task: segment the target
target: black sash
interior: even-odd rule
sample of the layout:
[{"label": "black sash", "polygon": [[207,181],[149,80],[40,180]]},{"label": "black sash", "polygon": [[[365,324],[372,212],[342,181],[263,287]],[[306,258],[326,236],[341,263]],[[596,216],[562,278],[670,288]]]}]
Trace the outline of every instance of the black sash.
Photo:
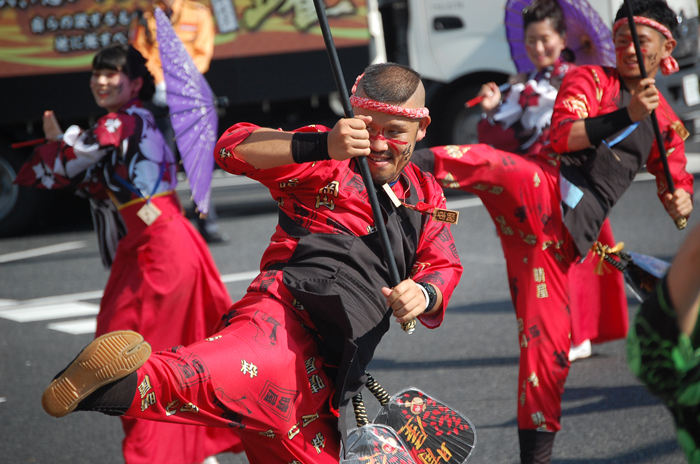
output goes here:
[{"label": "black sash", "polygon": [[[610,148],[606,142],[610,143],[626,130],[621,131],[607,138],[596,147],[562,155],[560,174],[583,193],[583,197],[573,208],[562,201],[563,220],[575,243],[581,256],[585,256],[598,237],[603,222],[619,199],[632,183],[636,175],[646,163],[650,151],[655,138],[650,119],[646,117],[633,132]],[[618,107],[627,107],[631,98],[631,93],[622,85]]]}]

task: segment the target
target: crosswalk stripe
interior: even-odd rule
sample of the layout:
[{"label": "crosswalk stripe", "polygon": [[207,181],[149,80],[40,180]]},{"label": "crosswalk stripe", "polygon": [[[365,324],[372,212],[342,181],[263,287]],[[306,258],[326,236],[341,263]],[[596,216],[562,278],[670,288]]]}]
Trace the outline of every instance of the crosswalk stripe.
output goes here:
[{"label": "crosswalk stripe", "polygon": [[221,277],[223,283],[229,283],[254,279],[261,271],[249,271],[247,272],[236,273],[223,275]]},{"label": "crosswalk stripe", "polygon": [[30,322],[90,315],[96,315],[99,311],[99,306],[94,304],[75,301],[74,302],[46,305],[15,307],[11,309],[4,309],[0,310],[0,317],[17,322]]},{"label": "crosswalk stripe", "polygon": [[[18,322],[32,322],[95,315],[99,313],[99,305],[85,302],[79,300],[98,300],[104,295],[102,290],[92,291],[38,298],[27,300],[0,299],[0,318]],[[71,334],[86,334],[95,332],[96,318],[89,318],[51,323],[46,326],[50,329]],[[222,282],[229,283],[244,281],[250,281],[258,275],[258,270],[222,275]]]},{"label": "crosswalk stripe", "polygon": [[87,241],[74,241],[64,243],[41,247],[33,249],[16,252],[0,255],[0,263],[5,263],[13,261],[48,255],[71,250],[83,248],[87,246]]},{"label": "crosswalk stripe", "polygon": [[82,300],[87,300],[100,299],[103,295],[103,291],[101,290],[84,292],[46,297],[31,299],[29,300],[15,301],[14,305],[18,308],[22,307],[44,305],[48,305],[71,302]]},{"label": "crosswalk stripe", "polygon": [[95,333],[96,329],[96,318],[90,318],[88,319],[81,319],[62,322],[52,323],[48,324],[47,327],[52,330],[77,335]]}]

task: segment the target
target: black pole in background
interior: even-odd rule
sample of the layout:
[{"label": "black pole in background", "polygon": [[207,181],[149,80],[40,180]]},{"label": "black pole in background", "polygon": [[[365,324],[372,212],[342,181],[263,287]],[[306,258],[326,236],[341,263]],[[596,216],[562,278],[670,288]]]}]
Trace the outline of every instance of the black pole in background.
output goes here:
[{"label": "black pole in background", "polygon": [[[653,109],[650,115],[665,176],[668,190],[672,195],[675,191],[674,182],[669,167],[666,150],[663,141],[655,111]],[[636,27],[630,0],[624,0],[625,8],[638,62],[641,78],[644,79],[648,76],[645,67],[644,60]],[[681,218],[676,221],[676,225],[678,229],[684,229],[687,225],[687,218]]]},{"label": "black pole in background", "polygon": [[[390,273],[390,283],[393,288],[401,282],[382,214],[366,157],[360,156],[355,158],[360,168],[360,172],[368,195],[373,214],[375,224],[384,253],[384,257]],[[325,7],[322,0],[314,0],[314,4],[329,58],[336,85],[339,92],[344,112],[346,118],[354,118],[354,113],[350,101],[336,49],[325,12]],[[402,324],[402,328],[409,334],[415,329],[415,320]]]}]

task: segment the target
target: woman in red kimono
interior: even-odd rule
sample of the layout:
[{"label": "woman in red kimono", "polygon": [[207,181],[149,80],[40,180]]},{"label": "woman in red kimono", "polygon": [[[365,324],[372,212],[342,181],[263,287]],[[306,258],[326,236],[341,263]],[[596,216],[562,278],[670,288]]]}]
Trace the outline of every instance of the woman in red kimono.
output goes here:
[{"label": "woman in red kimono", "polygon": [[[86,132],[74,125],[63,132],[51,110],[44,113],[44,132],[49,143],[38,148],[32,158],[19,173],[16,183],[47,189],[68,187],[89,198],[103,262],[111,271],[98,313],[96,336],[117,330],[134,330],[142,334],[155,351],[192,343],[209,335],[232,303],[205,242],[184,216],[176,193],[176,163],[149,111],[142,108],[141,101],[150,99],[154,91],[153,78],[145,66],[145,59],[132,47],[117,45],[102,49],[94,58],[90,87],[97,104],[109,112]],[[123,418],[124,431],[123,452],[127,464],[177,463],[186,464],[201,462],[207,457],[239,445],[239,438],[228,430],[170,424]]]},{"label": "woman in red kimono", "polygon": [[[570,51],[566,48],[566,29],[561,9],[555,0],[536,1],[523,12],[526,51],[535,68],[529,75],[519,74],[510,78],[513,83],[507,94],[502,96],[498,86],[492,82],[483,86],[479,94],[483,99],[481,103],[484,115],[478,126],[479,143],[488,144],[500,150],[525,156],[538,154],[548,143],[552,113],[559,88],[565,75],[576,67],[561,57],[571,60]],[[569,355],[570,361],[591,356],[591,341],[598,343],[624,338],[627,334],[628,324],[627,304],[623,276],[617,272],[600,275],[596,271],[597,260],[590,252],[587,259],[570,270],[571,328],[572,345]],[[611,247],[616,244],[608,218],[601,229],[598,241]]]}]

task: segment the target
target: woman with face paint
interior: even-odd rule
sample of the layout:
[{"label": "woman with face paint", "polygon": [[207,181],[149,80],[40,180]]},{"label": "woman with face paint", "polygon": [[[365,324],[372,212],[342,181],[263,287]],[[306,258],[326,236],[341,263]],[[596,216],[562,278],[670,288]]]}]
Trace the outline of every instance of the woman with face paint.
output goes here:
[{"label": "woman with face paint", "polygon": [[[155,124],[152,114],[143,108],[141,102],[150,99],[154,92],[153,78],[147,69],[145,59],[132,46],[114,45],[101,50],[95,56],[89,85],[97,104],[108,112],[88,131],[72,125],[63,133],[52,111],[44,112],[44,132],[49,144],[39,147],[18,175],[17,183],[40,188],[71,188],[81,195],[89,198],[103,262],[111,270],[97,317],[96,337],[117,330],[134,330],[142,334],[156,351],[190,343],[208,336],[232,303],[205,242],[183,215],[175,190],[176,182],[176,161]],[[126,463],[196,463],[239,444],[239,438],[226,429],[196,428],[124,418],[123,452]]]},{"label": "woman with face paint", "polygon": [[[586,255],[599,235],[605,219],[643,166],[656,177],[658,197],[673,220],[688,216],[692,210],[693,177],[685,171],[684,138],[688,133],[654,85],[654,77],[659,70],[667,74],[675,69],[671,53],[675,45],[671,32],[676,23],[675,15],[663,0],[631,0],[649,79],[641,79],[624,10],[618,11],[613,31],[617,50],[617,67],[582,66],[570,71],[562,82],[554,106],[548,146],[532,156],[520,157],[484,144],[440,147],[415,152],[412,161],[433,174],[444,186],[468,191],[479,196],[496,224],[506,260],[511,295],[517,318],[520,355],[517,400],[517,417],[521,463],[548,464],[551,460],[555,435],[561,428],[561,398],[570,365],[567,354],[571,345],[571,289],[570,268]],[[655,108],[676,190],[669,193],[649,116]]]}]

